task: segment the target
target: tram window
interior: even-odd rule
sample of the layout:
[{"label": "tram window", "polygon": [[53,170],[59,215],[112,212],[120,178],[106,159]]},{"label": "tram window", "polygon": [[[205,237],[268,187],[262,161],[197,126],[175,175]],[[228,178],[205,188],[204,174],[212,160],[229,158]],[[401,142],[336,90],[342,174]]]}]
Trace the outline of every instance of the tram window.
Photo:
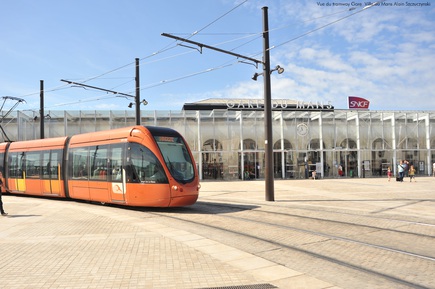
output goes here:
[{"label": "tram window", "polygon": [[91,179],[106,180],[107,180],[107,175],[108,153],[108,146],[95,146],[90,148],[90,169]]},{"label": "tram window", "polygon": [[61,165],[62,159],[62,155],[63,151],[61,150],[53,150],[49,152],[47,151],[43,152],[42,157],[42,166],[43,178],[46,179],[58,179],[59,175],[59,166]]},{"label": "tram window", "polygon": [[111,158],[109,164],[109,173],[111,176],[111,180],[120,182],[122,179],[122,168],[123,156],[122,158],[123,147],[121,146],[112,146],[111,149]]},{"label": "tram window", "polygon": [[16,177],[17,163],[17,153],[9,153],[8,164],[8,173],[9,177],[15,178]]},{"label": "tram window", "polygon": [[130,146],[129,165],[127,166],[128,170],[129,179],[133,182],[156,183],[168,183],[166,175],[162,166],[156,156],[147,148],[141,145],[132,143]]},{"label": "tram window", "polygon": [[26,156],[25,152],[14,152],[9,154],[8,162],[9,164],[9,177],[14,178],[23,178],[23,174],[25,165],[25,156]]},{"label": "tram window", "polygon": [[88,163],[88,157],[89,149],[87,148],[75,148],[71,150],[70,160],[72,160],[72,177],[75,179],[88,179],[89,174],[88,172],[89,168]]},{"label": "tram window", "polygon": [[26,177],[32,179],[39,179],[41,175],[41,153],[39,152],[29,152],[26,154],[25,163],[25,167]]},{"label": "tram window", "polygon": [[0,171],[3,175],[4,176],[5,176],[4,165],[3,167],[5,154],[4,153],[0,153]]},{"label": "tram window", "polygon": [[42,172],[42,177],[45,179],[49,179],[50,177],[50,170],[51,165],[50,160],[50,152],[48,151],[44,151],[42,154],[42,167],[43,165]]}]

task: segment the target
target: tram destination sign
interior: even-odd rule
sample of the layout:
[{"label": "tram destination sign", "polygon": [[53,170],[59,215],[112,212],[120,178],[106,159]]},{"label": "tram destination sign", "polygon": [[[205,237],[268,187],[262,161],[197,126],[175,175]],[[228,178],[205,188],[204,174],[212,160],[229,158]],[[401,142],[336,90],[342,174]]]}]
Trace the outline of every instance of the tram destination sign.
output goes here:
[{"label": "tram destination sign", "polygon": [[[210,100],[207,100],[194,103],[185,103],[182,110],[213,110],[217,109],[234,110],[240,111],[241,110],[249,111],[264,110],[264,104],[263,100],[253,99],[214,99]],[[302,101],[283,99],[276,99],[271,101],[272,110],[277,111],[331,111],[335,109],[329,100],[327,103],[316,101]]]}]

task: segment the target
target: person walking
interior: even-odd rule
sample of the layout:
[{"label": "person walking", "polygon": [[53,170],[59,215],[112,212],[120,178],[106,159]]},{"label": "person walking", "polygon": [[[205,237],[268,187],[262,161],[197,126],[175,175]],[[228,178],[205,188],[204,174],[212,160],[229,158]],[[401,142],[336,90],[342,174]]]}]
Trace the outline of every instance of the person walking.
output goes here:
[{"label": "person walking", "polygon": [[416,171],[413,165],[411,165],[409,169],[409,173],[410,181],[411,183],[414,178],[414,182],[416,182],[415,177],[415,171]]},{"label": "person walking", "polygon": [[391,167],[388,167],[387,171],[388,181],[390,182],[392,174]]},{"label": "person walking", "polygon": [[404,169],[403,162],[404,161],[400,160],[399,164],[397,168],[398,168],[398,171],[399,179],[397,179],[401,182],[403,182],[404,174]]},{"label": "person walking", "polygon": [[0,172],[0,212],[2,216],[6,216],[9,214],[4,211],[2,199],[2,194],[3,190],[5,193],[7,190],[3,182],[3,176],[1,170]]}]

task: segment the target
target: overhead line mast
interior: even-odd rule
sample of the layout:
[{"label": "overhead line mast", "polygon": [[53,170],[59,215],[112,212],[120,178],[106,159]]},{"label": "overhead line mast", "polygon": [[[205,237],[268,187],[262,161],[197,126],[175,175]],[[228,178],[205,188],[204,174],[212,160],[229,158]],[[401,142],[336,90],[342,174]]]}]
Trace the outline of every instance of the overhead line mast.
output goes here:
[{"label": "overhead line mast", "polygon": [[164,33],[160,34],[163,36],[175,39],[184,42],[196,45],[200,47],[200,53],[202,53],[202,48],[208,48],[220,52],[251,61],[255,63],[257,68],[259,63],[263,65],[263,73],[262,73],[264,81],[264,107],[265,129],[265,197],[266,201],[274,201],[274,195],[273,152],[273,141],[272,118],[271,95],[271,83],[270,76],[271,72],[270,65],[269,40],[268,23],[268,7],[263,7],[263,61],[239,54],[187,39]]}]

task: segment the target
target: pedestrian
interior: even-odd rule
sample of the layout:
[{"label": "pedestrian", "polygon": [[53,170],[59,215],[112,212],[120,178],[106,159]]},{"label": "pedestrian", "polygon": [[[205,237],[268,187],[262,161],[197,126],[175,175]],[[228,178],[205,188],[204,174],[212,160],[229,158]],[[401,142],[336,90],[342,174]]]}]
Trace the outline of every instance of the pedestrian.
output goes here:
[{"label": "pedestrian", "polygon": [[3,180],[3,176],[1,170],[0,173],[0,211],[2,216],[6,216],[9,214],[5,212],[3,207],[2,196],[2,191],[6,192],[7,190],[5,186],[4,185]]},{"label": "pedestrian", "polygon": [[415,169],[413,165],[411,165],[409,169],[409,173],[410,181],[411,183],[414,178],[414,182],[416,182],[415,177]]},{"label": "pedestrian", "polygon": [[388,181],[390,182],[392,174],[391,167],[388,167],[387,171]]},{"label": "pedestrian", "polygon": [[404,161],[400,160],[399,164],[397,168],[398,168],[398,181],[403,182],[404,174],[404,169],[403,162]]},{"label": "pedestrian", "polygon": [[410,165],[409,167],[409,162],[407,160],[403,160],[403,164],[402,165],[404,169],[404,177],[407,176],[408,176],[409,169]]}]

